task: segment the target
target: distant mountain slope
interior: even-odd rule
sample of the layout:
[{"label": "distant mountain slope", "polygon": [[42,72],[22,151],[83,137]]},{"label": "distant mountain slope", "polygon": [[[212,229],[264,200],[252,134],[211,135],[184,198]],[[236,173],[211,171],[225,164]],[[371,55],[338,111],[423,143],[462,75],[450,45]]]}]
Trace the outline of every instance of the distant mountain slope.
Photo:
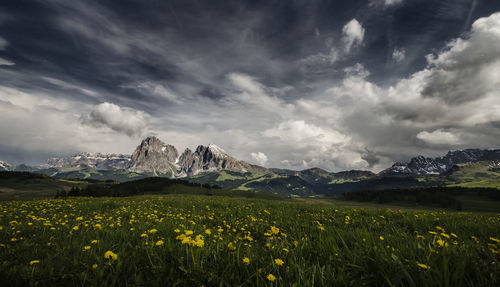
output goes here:
[{"label": "distant mountain slope", "polygon": [[400,162],[396,163],[391,167],[383,171],[381,174],[404,174],[416,176],[441,174],[450,170],[454,165],[470,162],[474,162],[490,160],[500,160],[500,150],[465,149],[467,150],[450,151],[444,157],[428,158],[421,156],[414,157],[408,162]]},{"label": "distant mountain slope", "polygon": [[57,167],[55,168],[68,167],[75,167],[79,166],[84,167],[89,167],[99,169],[115,170],[116,169],[125,169],[129,168],[131,159],[130,155],[116,154],[106,154],[96,153],[82,152],[74,155],[70,157],[57,157],[49,158],[44,166],[46,168]]},{"label": "distant mountain slope", "polygon": [[500,188],[500,160],[489,160],[487,161],[471,162],[455,165],[447,173],[443,173],[441,177],[447,185],[470,187],[499,188]]},{"label": "distant mountain slope", "polygon": [[23,199],[53,197],[58,191],[71,189],[73,187],[81,187],[86,186],[89,182],[74,180],[67,180],[59,179],[40,174],[29,172],[5,171],[0,171],[0,200]]},{"label": "distant mountain slope", "polygon": [[102,170],[93,168],[91,167],[86,166],[82,167],[73,167],[55,168],[51,168],[38,170],[35,172],[56,178],[88,179],[99,180],[113,180],[117,181],[124,182],[137,179],[149,177],[153,176],[152,174],[138,173],[133,172],[128,170]]}]

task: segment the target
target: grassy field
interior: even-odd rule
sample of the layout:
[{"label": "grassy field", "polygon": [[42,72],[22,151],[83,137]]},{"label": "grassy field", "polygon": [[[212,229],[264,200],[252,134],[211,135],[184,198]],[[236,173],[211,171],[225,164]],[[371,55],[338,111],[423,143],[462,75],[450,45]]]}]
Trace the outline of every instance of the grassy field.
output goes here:
[{"label": "grassy field", "polygon": [[77,286],[271,286],[275,285],[290,286],[498,286],[500,282],[500,215],[491,213],[474,214],[439,211],[399,211],[338,207],[333,202],[329,205],[301,202],[191,195],[168,195],[121,198],[88,198],[0,202],[0,286]]}]

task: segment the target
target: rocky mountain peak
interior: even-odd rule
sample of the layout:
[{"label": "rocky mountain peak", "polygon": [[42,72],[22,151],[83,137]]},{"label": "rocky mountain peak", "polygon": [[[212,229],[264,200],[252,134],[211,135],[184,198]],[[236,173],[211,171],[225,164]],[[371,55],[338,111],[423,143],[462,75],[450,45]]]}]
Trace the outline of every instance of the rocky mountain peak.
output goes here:
[{"label": "rocky mountain peak", "polygon": [[154,136],[151,136],[144,139],[136,149],[132,155],[131,160],[130,169],[135,172],[151,172],[154,174],[159,174],[157,173],[175,175],[177,170],[175,163],[179,155],[177,150],[174,146],[165,144],[165,143]]},{"label": "rocky mountain peak", "polygon": [[7,171],[12,169],[13,165],[11,164],[0,160],[0,171]]},{"label": "rocky mountain peak", "polygon": [[500,150],[465,149],[465,150],[449,151],[445,156],[434,158],[419,156],[413,158],[408,162],[397,162],[390,168],[382,172],[384,174],[405,174],[418,176],[422,175],[441,174],[450,170],[454,165],[470,162],[475,162],[487,160],[496,160],[500,159]]}]

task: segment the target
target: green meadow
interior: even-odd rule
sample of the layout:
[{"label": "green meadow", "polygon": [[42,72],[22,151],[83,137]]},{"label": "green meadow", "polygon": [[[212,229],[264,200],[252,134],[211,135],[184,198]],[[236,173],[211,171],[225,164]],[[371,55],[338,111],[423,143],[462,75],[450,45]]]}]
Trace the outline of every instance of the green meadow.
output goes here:
[{"label": "green meadow", "polygon": [[0,286],[269,286],[498,286],[500,282],[500,213],[471,213],[436,210],[410,210],[372,209],[339,207],[334,202],[327,205],[285,200],[271,200],[193,195],[164,195],[120,198],[74,198],[0,202]]}]

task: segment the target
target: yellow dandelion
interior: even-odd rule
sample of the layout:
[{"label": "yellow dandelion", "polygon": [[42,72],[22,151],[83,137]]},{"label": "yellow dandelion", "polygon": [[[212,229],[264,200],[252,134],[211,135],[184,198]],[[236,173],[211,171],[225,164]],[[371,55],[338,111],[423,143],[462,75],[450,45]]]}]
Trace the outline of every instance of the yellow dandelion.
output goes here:
[{"label": "yellow dandelion", "polygon": [[93,264],[92,266],[92,270],[93,268],[94,270],[98,268],[98,264]]},{"label": "yellow dandelion", "polygon": [[155,229],[150,229],[148,232],[151,234],[153,234],[157,232],[159,230]]},{"label": "yellow dandelion", "polygon": [[271,232],[274,234],[278,234],[280,230],[280,229],[274,226],[271,226]]},{"label": "yellow dandelion", "polygon": [[105,260],[106,259],[110,259],[117,260],[118,257],[117,254],[116,254],[111,251],[106,251],[104,255]]},{"label": "yellow dandelion", "polygon": [[31,260],[29,264],[32,265],[40,263],[40,260],[32,260],[32,262]]},{"label": "yellow dandelion", "polygon": [[438,243],[439,247],[448,246],[448,245],[444,240],[440,239],[439,238],[436,242]]},{"label": "yellow dandelion", "polygon": [[176,233],[180,233],[180,229],[175,229],[174,232]]},{"label": "yellow dandelion", "polygon": [[80,228],[78,226],[74,226],[72,229],[76,231],[77,230]]},{"label": "yellow dandelion", "polygon": [[490,240],[496,242],[496,243],[500,243],[500,239],[495,238],[493,237],[489,237]]},{"label": "yellow dandelion", "polygon": [[281,266],[284,264],[284,261],[280,259],[275,259],[274,261],[276,265]]},{"label": "yellow dandelion", "polygon": [[83,249],[83,251],[87,251],[91,249],[91,246],[84,246]]},{"label": "yellow dandelion", "polygon": [[97,244],[98,242],[98,240],[93,240],[92,239],[91,244]]},{"label": "yellow dandelion", "polygon": [[247,265],[250,264],[250,259],[247,257],[246,256],[243,260],[243,263]]},{"label": "yellow dandelion", "polygon": [[162,246],[164,243],[164,241],[160,240],[158,241],[157,241],[155,245],[158,246]]},{"label": "yellow dandelion", "polygon": [[382,241],[385,239],[383,238],[385,237],[381,236],[378,238]]},{"label": "yellow dandelion", "polygon": [[211,230],[210,229],[206,229],[205,232],[205,234],[210,235],[211,235]]},{"label": "yellow dandelion", "polygon": [[276,277],[272,274],[268,274],[266,277],[269,281],[274,282],[276,279]]},{"label": "yellow dandelion", "polygon": [[418,266],[423,269],[430,269],[430,267],[428,265],[420,263],[417,263]]}]

